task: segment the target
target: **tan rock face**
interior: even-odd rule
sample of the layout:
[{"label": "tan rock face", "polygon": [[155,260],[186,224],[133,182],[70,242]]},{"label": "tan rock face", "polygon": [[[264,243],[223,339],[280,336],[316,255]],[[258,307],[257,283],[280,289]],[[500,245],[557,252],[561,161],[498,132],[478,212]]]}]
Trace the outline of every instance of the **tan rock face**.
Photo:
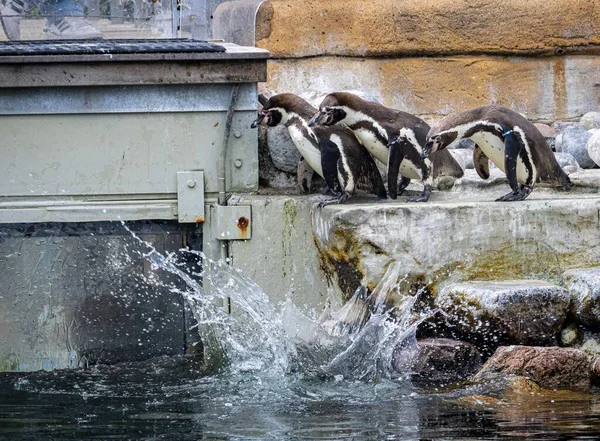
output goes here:
[{"label": "tan rock face", "polygon": [[579,118],[585,111],[597,109],[600,98],[600,89],[597,85],[600,68],[600,57],[588,56],[542,57],[499,57],[495,56],[461,57],[447,57],[419,58],[394,58],[390,59],[370,58],[325,57],[289,60],[270,60],[268,66],[268,87],[276,93],[289,92],[300,94],[307,92],[326,93],[339,90],[359,90],[373,96],[384,105],[420,115],[426,119],[438,118],[451,112],[493,103],[506,106],[524,114],[530,119],[548,121]]},{"label": "tan rock face", "polygon": [[274,57],[302,57],[318,55],[367,56],[459,54],[489,53],[514,54],[550,53],[581,49],[589,51],[600,44],[600,3],[593,0],[511,0],[491,2],[487,0],[433,0],[425,1],[403,0],[394,1],[334,0],[324,1],[310,0],[272,0],[262,4],[257,17],[258,45],[269,50]]}]

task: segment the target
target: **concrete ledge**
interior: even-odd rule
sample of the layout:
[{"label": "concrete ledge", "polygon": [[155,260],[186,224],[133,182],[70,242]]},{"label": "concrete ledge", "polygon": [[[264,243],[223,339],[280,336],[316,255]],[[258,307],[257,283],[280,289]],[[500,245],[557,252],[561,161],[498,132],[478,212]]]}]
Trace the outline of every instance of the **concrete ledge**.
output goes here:
[{"label": "concrete ledge", "polygon": [[530,57],[470,56],[454,57],[376,59],[325,57],[302,59],[269,60],[268,65],[268,88],[276,93],[289,92],[299,94],[310,92],[325,94],[337,90],[358,90],[366,93],[385,105],[432,119],[446,115],[451,112],[493,103],[503,105],[525,114],[528,118],[539,121],[550,121],[580,118],[585,112],[598,110],[600,99],[599,77],[600,67],[600,58],[591,56],[576,56],[536,58]]},{"label": "concrete ledge", "polygon": [[[360,282],[372,289],[381,278],[392,260],[402,263],[408,282],[426,284],[434,291],[448,282],[479,280],[536,279],[557,282],[564,270],[593,265],[600,261],[600,195],[546,192],[536,190],[527,201],[516,203],[493,202],[496,192],[488,191],[460,200],[453,199],[456,195],[450,192],[434,192],[429,202],[425,204],[399,202],[357,203],[326,207],[314,214],[313,222],[317,241],[325,267],[338,281],[351,277],[342,268],[355,266],[360,274],[352,276],[354,283]],[[505,189],[498,188],[498,195],[503,194]]]},{"label": "concrete ledge", "polygon": [[547,54],[566,51],[596,51],[600,49],[600,4],[593,0],[543,0],[490,2],[486,0],[438,0],[423,2],[404,0],[397,1],[377,0],[369,2],[358,0],[305,1],[283,0],[272,0],[262,4],[257,15],[257,46],[270,50],[273,57],[280,58],[322,55],[351,56],[389,56],[492,53],[503,54]]}]

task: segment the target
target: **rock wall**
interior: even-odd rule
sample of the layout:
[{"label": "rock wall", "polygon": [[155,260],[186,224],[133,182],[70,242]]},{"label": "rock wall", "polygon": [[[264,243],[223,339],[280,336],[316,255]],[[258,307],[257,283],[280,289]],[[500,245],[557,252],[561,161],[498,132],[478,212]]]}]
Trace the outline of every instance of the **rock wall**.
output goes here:
[{"label": "rock wall", "polygon": [[271,51],[267,88],[275,92],[322,93],[337,90],[361,90],[387,105],[432,118],[457,110],[492,103],[502,104],[524,113],[533,120],[553,120],[574,119],[596,108],[600,98],[600,58],[591,56],[600,52],[600,3],[592,0],[536,0],[525,2],[514,0],[504,2],[439,0],[426,2],[377,0],[370,2],[351,0],[314,1],[270,0],[262,4],[257,14],[256,45]]}]

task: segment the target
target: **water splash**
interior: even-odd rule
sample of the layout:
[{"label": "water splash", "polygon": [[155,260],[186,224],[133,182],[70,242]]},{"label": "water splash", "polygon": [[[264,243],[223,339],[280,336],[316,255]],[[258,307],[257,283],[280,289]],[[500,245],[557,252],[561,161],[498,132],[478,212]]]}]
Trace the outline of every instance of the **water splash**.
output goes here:
[{"label": "water splash", "polygon": [[[123,223],[124,227],[149,250],[141,255],[151,262],[153,272],[165,271],[176,278],[178,283],[155,276],[154,282],[182,295],[195,317],[204,346],[204,358],[213,371],[226,367],[231,372],[258,372],[281,376],[294,370],[320,376],[349,379],[370,380],[382,378],[396,378],[407,372],[411,360],[417,349],[415,335],[418,324],[430,315],[421,316],[413,313],[413,306],[418,297],[399,292],[400,263],[391,263],[379,285],[369,294],[364,287],[359,288],[348,302],[338,311],[325,310],[319,319],[312,321],[313,329],[310,335],[288,335],[283,324],[283,316],[288,320],[301,319],[306,322],[308,318],[287,307],[279,314],[259,286],[236,269],[223,262],[210,260],[201,252],[185,249],[163,255],[150,244],[140,238]],[[233,314],[229,314],[222,306],[224,301],[231,301]]]}]

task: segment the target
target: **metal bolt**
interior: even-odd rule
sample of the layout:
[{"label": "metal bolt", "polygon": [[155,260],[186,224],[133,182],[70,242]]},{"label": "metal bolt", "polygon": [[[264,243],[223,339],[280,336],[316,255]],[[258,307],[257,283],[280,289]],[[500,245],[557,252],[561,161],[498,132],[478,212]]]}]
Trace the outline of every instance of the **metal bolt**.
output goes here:
[{"label": "metal bolt", "polygon": [[187,181],[187,186],[190,188],[194,188],[196,185],[196,180],[195,180],[192,179]]},{"label": "metal bolt", "polygon": [[241,131],[237,130],[234,132],[234,136],[237,138],[241,138],[242,135]]},{"label": "metal bolt", "polygon": [[241,168],[243,164],[242,160],[240,159],[236,159],[234,162],[234,166],[237,168]]}]

